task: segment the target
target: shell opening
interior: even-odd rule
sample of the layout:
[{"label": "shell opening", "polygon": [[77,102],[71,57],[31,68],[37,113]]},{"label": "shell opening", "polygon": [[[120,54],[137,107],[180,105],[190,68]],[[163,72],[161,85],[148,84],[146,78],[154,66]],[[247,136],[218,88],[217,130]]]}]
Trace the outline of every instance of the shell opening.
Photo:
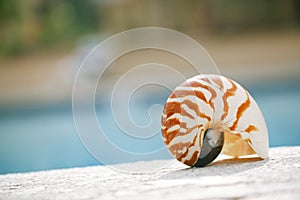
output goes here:
[{"label": "shell opening", "polygon": [[211,129],[207,129],[204,134],[204,136],[201,151],[197,161],[194,165],[196,167],[201,167],[205,166],[215,160],[217,156],[221,153],[223,147],[224,141],[224,133],[222,132]]}]

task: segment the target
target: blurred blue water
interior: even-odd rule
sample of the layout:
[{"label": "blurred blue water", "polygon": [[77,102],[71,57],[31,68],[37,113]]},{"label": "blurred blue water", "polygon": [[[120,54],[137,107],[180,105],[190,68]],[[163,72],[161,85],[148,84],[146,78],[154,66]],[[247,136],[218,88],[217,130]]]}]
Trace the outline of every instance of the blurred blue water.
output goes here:
[{"label": "blurred blue water", "polygon": [[[72,114],[72,109],[70,104],[63,104],[44,107],[33,107],[8,109],[6,108],[0,108],[0,173],[20,172],[84,166],[102,164],[91,156],[82,144],[76,132]],[[257,101],[265,117],[269,130],[270,146],[300,145],[300,128],[299,124],[300,120],[300,81],[296,79],[287,81],[273,82],[255,85],[246,85],[246,87]],[[123,133],[113,124],[113,120],[108,110],[108,105],[100,104],[97,108],[97,112],[99,116],[107,116],[105,121],[100,122],[106,131],[111,133],[110,138],[118,145],[122,148],[135,152],[144,152],[151,151],[164,146],[160,134],[152,138],[151,145],[147,145],[142,142],[138,143],[126,140]],[[135,104],[138,110],[136,119],[142,123],[144,119],[148,122],[147,115],[144,114],[152,103],[163,104],[168,95],[168,94],[148,99]],[[169,154],[165,154],[159,158],[170,158]]]}]

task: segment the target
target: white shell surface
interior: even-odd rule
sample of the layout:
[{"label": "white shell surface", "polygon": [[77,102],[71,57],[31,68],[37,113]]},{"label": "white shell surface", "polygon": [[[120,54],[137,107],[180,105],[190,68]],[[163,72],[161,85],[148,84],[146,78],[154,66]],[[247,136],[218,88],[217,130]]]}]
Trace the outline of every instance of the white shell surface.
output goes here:
[{"label": "white shell surface", "polygon": [[[180,161],[188,165],[193,166],[196,162],[201,151],[202,142],[205,131],[209,128],[219,131],[238,136],[250,146],[261,158],[267,158],[269,145],[268,140],[268,133],[265,121],[261,112],[256,102],[251,96],[241,85],[234,81],[221,75],[204,74],[190,78],[176,88],[169,97],[165,105],[162,118],[162,133],[164,141],[172,155]],[[238,145],[232,144],[230,151],[238,151]],[[230,143],[231,139],[226,141]]]}]

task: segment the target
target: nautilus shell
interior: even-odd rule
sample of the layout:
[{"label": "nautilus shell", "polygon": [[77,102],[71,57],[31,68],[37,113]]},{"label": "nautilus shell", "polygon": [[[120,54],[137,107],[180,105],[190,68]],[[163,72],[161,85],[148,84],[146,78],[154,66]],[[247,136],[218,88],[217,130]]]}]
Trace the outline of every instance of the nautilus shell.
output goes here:
[{"label": "nautilus shell", "polygon": [[262,158],[268,158],[268,131],[262,114],[257,104],[248,92],[241,85],[234,81],[221,75],[204,74],[193,77],[176,87],[169,97],[164,107],[161,123],[162,123],[162,135],[165,143],[170,153],[178,160],[190,166],[195,166],[199,167],[207,165],[211,162],[221,153],[234,157],[255,154]]}]

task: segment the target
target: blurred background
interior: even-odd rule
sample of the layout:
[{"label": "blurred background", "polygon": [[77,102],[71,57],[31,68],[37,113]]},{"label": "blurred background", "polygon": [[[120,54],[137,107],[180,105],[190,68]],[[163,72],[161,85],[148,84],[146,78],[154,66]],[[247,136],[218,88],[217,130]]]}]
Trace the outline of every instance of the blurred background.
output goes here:
[{"label": "blurred background", "polygon": [[[221,73],[239,82],[249,90],[260,106],[265,117],[269,129],[270,147],[300,145],[300,75],[300,0],[256,0],[250,1],[228,0],[179,1],[139,0],[26,0],[0,0],[0,174],[94,165],[102,164],[88,153],[78,137],[72,115],[72,89],[77,70],[85,57],[93,47],[111,35],[136,27],[155,26],[174,29],[190,36],[204,46],[219,67]],[[154,101],[163,104],[171,91],[161,90],[156,93],[154,88],[150,94],[143,96],[132,113],[143,122],[149,120],[144,113]],[[106,72],[106,79],[120,76],[123,68],[118,66],[130,65],[131,56],[115,63],[115,67]],[[98,114],[105,116],[108,108],[105,102],[99,97],[97,107]],[[113,135],[118,131],[112,121],[107,120],[104,126]],[[173,62],[174,68],[185,70],[185,64],[170,58]],[[156,139],[153,144],[155,147],[164,145],[161,139]],[[86,75],[87,82],[93,74],[93,67]],[[166,154],[152,159],[171,158]],[[147,52],[142,55],[151,55],[155,57],[155,52]],[[122,140],[129,149],[132,145]],[[103,56],[111,52],[103,52]],[[121,158],[119,162],[127,162]]]}]

